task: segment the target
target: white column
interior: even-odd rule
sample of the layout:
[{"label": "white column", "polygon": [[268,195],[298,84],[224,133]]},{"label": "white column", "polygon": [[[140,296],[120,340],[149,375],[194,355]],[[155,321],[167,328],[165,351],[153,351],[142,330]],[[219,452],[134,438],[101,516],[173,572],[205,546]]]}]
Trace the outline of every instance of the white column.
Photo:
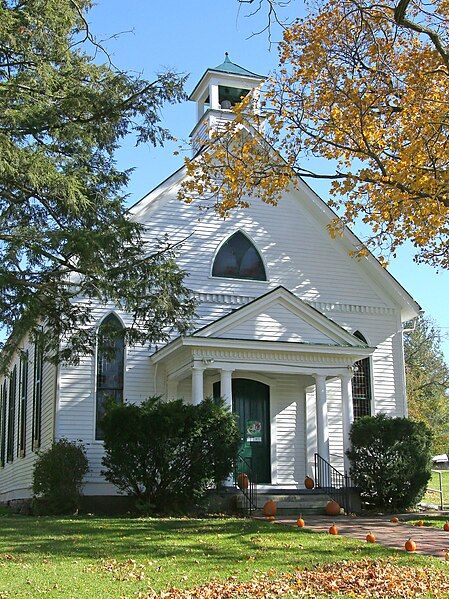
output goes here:
[{"label": "white column", "polygon": [[211,109],[218,109],[220,108],[219,99],[219,87],[217,82],[213,81],[211,81],[209,85],[209,105]]},{"label": "white column", "polygon": [[252,104],[253,112],[257,115],[260,111],[260,88],[255,88],[250,92],[252,95]]},{"label": "white column", "polygon": [[221,396],[225,401],[225,403],[228,407],[231,412],[232,410],[232,375],[233,369],[221,369],[221,388],[220,392]]},{"label": "white column", "polygon": [[352,380],[352,376],[348,373],[347,375],[342,375],[341,378],[342,413],[343,429],[343,441],[344,459],[345,471],[349,473],[350,463],[346,455],[346,452],[350,447],[349,433],[354,419],[353,414]]},{"label": "white column", "polygon": [[203,376],[205,368],[201,365],[194,364],[192,368],[192,404],[197,405],[203,401],[204,397],[204,381]]},{"label": "white column", "polygon": [[329,442],[328,417],[326,389],[326,376],[320,374],[315,375],[316,387],[316,402],[317,424],[317,453],[325,460],[330,462]]},{"label": "white column", "polygon": [[[232,372],[235,370],[231,368],[222,368],[220,372],[220,395],[224,400],[227,407],[232,413]],[[234,483],[233,476],[231,473],[225,480],[224,483],[227,486],[232,487]]]},{"label": "white column", "polygon": [[204,102],[200,101],[198,101],[197,104],[197,121],[198,123],[201,119],[204,113]]}]

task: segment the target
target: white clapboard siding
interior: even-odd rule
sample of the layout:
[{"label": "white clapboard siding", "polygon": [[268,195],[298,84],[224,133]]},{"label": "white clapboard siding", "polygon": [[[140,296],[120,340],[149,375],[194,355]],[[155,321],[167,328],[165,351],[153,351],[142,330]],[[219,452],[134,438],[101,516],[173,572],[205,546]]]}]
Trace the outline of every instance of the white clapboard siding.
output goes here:
[{"label": "white clapboard siding", "polygon": [[306,456],[306,475],[315,478],[314,467],[314,457],[317,450],[316,406],[316,399],[315,386],[310,384],[305,389],[305,430]]},{"label": "white clapboard siding", "polygon": [[[224,220],[215,215],[213,211],[199,212],[197,203],[187,205],[177,200],[175,188],[158,201],[146,213],[138,217],[149,225],[152,240],[165,234],[175,242],[186,239],[180,251],[179,263],[189,274],[188,283],[191,288],[207,293],[234,293],[258,296],[279,285],[283,285],[303,299],[338,302],[358,303],[369,306],[385,305],[385,301],[374,288],[372,283],[362,272],[356,261],[347,254],[320,224],[311,216],[306,207],[291,194],[286,194],[276,207],[255,200],[249,209],[237,211]],[[221,243],[239,228],[253,240],[261,254],[266,266],[268,282],[262,282],[212,278],[211,273],[213,258]]]},{"label": "white clapboard siding", "polygon": [[217,336],[221,338],[236,339],[254,339],[268,341],[279,341],[298,342],[316,344],[336,344],[333,340],[303,320],[284,306],[280,305],[272,305],[255,316],[247,318],[236,326],[230,327],[225,330],[218,333]]},{"label": "white clapboard siding", "polygon": [[276,458],[273,467],[275,475],[275,483],[281,485],[302,485],[305,477],[306,467],[305,404],[305,377],[283,375],[278,377],[270,395],[272,422],[272,435],[275,441],[275,454]]},{"label": "white clapboard siding", "polygon": [[206,302],[202,302],[197,305],[195,322],[194,326],[194,330],[204,327],[209,324],[237,309],[239,306],[221,303],[213,303],[211,300]]},{"label": "white clapboard siding", "polygon": [[[92,483],[104,483],[104,479],[101,475],[103,451],[103,442],[95,440],[95,402],[96,380],[96,357],[92,355],[81,357],[79,364],[75,365],[60,365],[59,398],[57,408],[56,438],[64,437],[74,441],[80,440],[84,444],[89,461],[90,470],[86,477],[86,495],[93,492],[101,494],[105,491],[98,487],[92,487]],[[146,346],[139,345],[125,348],[124,399],[131,402],[139,403],[154,394],[153,370],[150,366],[150,360],[151,350]],[[114,305],[110,304],[105,306],[92,305],[92,318],[99,325],[104,318],[112,311],[127,325],[131,324],[131,316],[119,310],[114,310]],[[113,487],[107,486],[109,493]]]},{"label": "white clapboard siding", "polygon": [[[19,417],[19,354],[15,355],[10,365],[9,372],[12,372],[15,364],[17,368],[17,380],[14,434],[14,458],[12,462],[6,462],[4,468],[0,468],[0,503],[16,499],[28,498],[32,496],[32,485],[33,469],[37,454],[32,449],[33,405],[34,365],[34,344],[27,340],[23,340],[22,347],[24,351],[28,351],[28,372],[26,430],[26,445],[24,457],[18,456]],[[49,363],[44,363],[42,381],[42,423],[40,451],[44,451],[50,447],[54,438],[54,418],[57,377],[57,368]],[[9,426],[7,414],[6,425],[6,435]],[[9,379],[8,381],[8,399],[9,397]],[[3,377],[0,384],[3,385]],[[6,443],[5,439],[0,441]]]},{"label": "white clapboard siding", "polygon": [[344,314],[339,313],[332,316],[334,320],[352,332],[360,331],[367,341],[369,345],[376,348],[371,359],[371,365],[373,396],[373,412],[377,413],[382,412],[391,416],[402,416],[406,414],[405,384],[402,329],[398,313],[380,315],[374,314]]},{"label": "white clapboard siding", "polygon": [[330,460],[333,466],[343,472],[343,457],[344,453],[343,444],[342,415],[341,386],[340,379],[329,379],[326,384],[326,391],[328,406],[329,449],[330,453]]}]

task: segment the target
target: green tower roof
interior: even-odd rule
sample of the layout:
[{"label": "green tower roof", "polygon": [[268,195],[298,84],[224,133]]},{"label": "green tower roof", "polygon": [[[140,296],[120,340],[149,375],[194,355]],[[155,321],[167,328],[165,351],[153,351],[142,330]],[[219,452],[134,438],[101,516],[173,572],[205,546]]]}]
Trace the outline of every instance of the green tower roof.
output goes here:
[{"label": "green tower roof", "polygon": [[227,51],[225,54],[225,60],[221,64],[216,67],[208,70],[239,75],[258,78],[265,79],[265,76],[254,73],[230,61]]},{"label": "green tower roof", "polygon": [[198,90],[201,89],[207,75],[212,75],[215,73],[220,73],[249,78],[259,81],[263,81],[267,77],[252,72],[230,61],[227,51],[225,54],[225,59],[221,64],[214,68],[209,68],[206,70],[190,95],[188,99],[196,101],[198,99],[196,96]]}]

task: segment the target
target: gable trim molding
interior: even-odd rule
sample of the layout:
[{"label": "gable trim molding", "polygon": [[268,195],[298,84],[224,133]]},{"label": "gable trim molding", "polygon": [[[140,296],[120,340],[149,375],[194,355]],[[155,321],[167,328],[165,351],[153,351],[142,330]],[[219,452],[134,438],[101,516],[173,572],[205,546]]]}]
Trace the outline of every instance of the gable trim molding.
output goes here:
[{"label": "gable trim molding", "polygon": [[262,310],[276,304],[280,304],[299,318],[326,336],[334,344],[348,346],[360,346],[361,342],[335,322],[319,311],[302,300],[282,286],[278,286],[274,289],[248,303],[225,315],[213,322],[199,329],[192,334],[196,337],[216,337],[218,332],[225,332],[245,321],[260,314]]},{"label": "gable trim molding", "polygon": [[[301,298],[303,302],[322,312],[355,313],[382,315],[392,315],[397,314],[397,309],[383,306],[368,306],[361,304],[338,303],[328,302],[323,302]],[[198,302],[242,306],[257,299],[258,296],[252,296],[221,293],[195,292],[194,295]]]}]

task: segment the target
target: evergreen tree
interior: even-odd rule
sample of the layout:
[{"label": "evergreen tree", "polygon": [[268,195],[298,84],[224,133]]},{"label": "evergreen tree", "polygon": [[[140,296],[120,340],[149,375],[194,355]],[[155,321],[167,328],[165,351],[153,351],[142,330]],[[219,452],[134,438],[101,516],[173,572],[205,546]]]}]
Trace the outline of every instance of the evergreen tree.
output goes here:
[{"label": "evergreen tree", "polygon": [[[128,342],[133,343],[165,339],[171,329],[184,330],[193,308],[192,300],[183,284],[184,273],[174,263],[175,250],[165,238],[150,245],[144,242],[144,228],[127,216],[124,205],[124,192],[130,171],[119,171],[113,155],[125,135],[134,134],[138,143],[162,144],[171,135],[160,123],[160,110],[165,103],[175,103],[184,98],[184,78],[173,72],[162,72],[152,81],[118,70],[90,31],[86,14],[91,5],[89,0],[0,0],[0,319],[5,331],[12,334],[2,355],[3,368],[26,331],[35,331],[43,324],[46,354],[55,358],[68,359],[91,350],[93,336],[90,301],[76,302],[80,295],[94,302],[112,302],[133,314],[135,325],[127,330]],[[57,355],[60,336],[65,338],[64,350]]]}]

